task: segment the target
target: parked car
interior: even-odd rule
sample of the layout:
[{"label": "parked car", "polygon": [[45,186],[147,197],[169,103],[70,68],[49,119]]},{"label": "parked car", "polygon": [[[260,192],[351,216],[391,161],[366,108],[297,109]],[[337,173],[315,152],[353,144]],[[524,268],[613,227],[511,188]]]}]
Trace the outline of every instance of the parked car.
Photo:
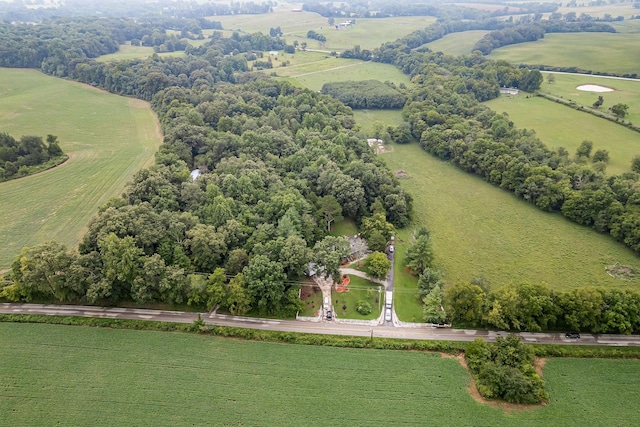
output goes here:
[{"label": "parked car", "polygon": [[568,332],[565,334],[565,338],[570,339],[578,339],[580,338],[580,334],[576,332]]},{"label": "parked car", "polygon": [[385,321],[391,321],[392,319],[392,312],[390,308],[387,308],[385,314]]},{"label": "parked car", "polygon": [[326,318],[327,320],[331,320],[332,318],[332,311],[330,310],[329,309],[326,313]]}]

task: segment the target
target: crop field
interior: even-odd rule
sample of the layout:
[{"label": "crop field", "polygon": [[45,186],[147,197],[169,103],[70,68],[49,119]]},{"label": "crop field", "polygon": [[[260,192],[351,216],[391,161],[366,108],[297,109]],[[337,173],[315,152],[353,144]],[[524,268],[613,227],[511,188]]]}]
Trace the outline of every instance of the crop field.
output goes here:
[{"label": "crop field", "polygon": [[[303,86],[316,91],[321,89],[324,83],[342,81],[372,80],[389,81],[398,85],[402,83],[409,85],[410,81],[409,77],[392,65],[373,62],[366,62],[358,60],[337,58],[324,53],[312,52],[297,52],[293,54],[279,54],[276,60],[272,59],[274,69],[266,69],[265,73],[270,74],[274,73],[279,77],[289,80],[295,84]],[[288,66],[282,67],[283,61],[289,61]]]},{"label": "crop field", "polygon": [[[497,112],[507,112],[511,120],[520,128],[535,129],[538,136],[548,147],[554,149],[561,146],[566,148],[571,156],[575,156],[576,150],[582,141],[587,140],[592,141],[594,146],[593,153],[598,149],[605,149],[609,151],[610,159],[606,170],[608,174],[618,174],[630,171],[631,159],[636,155],[640,155],[640,133],[636,132],[607,120],[540,97],[533,97],[527,98],[522,94],[515,97],[502,96],[484,103]],[[596,100],[598,94],[586,93],[578,101],[588,103],[585,98]],[[546,90],[550,86],[546,83],[542,86]],[[609,99],[608,94],[604,93],[605,100]],[[606,100],[604,106],[611,104]],[[571,94],[569,99],[576,99]],[[591,78],[587,81],[596,81]],[[640,87],[640,83],[635,84]]]},{"label": "crop field", "polygon": [[19,137],[23,135],[56,135],[64,152],[71,157],[66,163],[49,171],[0,184],[0,270],[8,268],[23,246],[31,246],[46,240],[56,240],[70,246],[76,245],[83,234],[89,220],[108,199],[119,194],[136,171],[152,162],[154,153],[162,140],[158,123],[148,104],[141,101],[112,95],[87,86],[44,75],[34,70],[18,70],[0,69],[0,131]]},{"label": "crop field", "polygon": [[546,34],[544,38],[534,42],[524,43],[508,46],[493,50],[488,57],[495,60],[501,59],[516,64],[545,65],[549,66],[570,67],[574,66],[586,70],[590,70],[595,73],[602,72],[625,74],[637,73],[640,68],[640,34],[586,33],[566,33],[562,34]]},{"label": "crop field", "polygon": [[[541,91],[547,93],[591,107],[598,98],[598,96],[602,96],[604,100],[604,104],[599,109],[605,112],[612,106],[619,103],[627,104],[629,108],[628,114],[625,118],[633,123],[640,124],[640,80],[626,80],[602,77],[563,74],[550,72],[552,73],[543,73],[545,79],[541,86]],[[601,93],[582,91],[576,89],[578,86],[587,84],[599,85],[613,89],[615,91]],[[547,82],[548,74],[553,74],[555,81],[551,84]]]},{"label": "crop field", "polygon": [[[492,288],[511,282],[547,282],[553,289],[564,290],[590,285],[613,287],[638,287],[640,279],[624,281],[614,279],[605,272],[605,267],[617,263],[640,269],[640,258],[608,236],[599,234],[588,228],[579,226],[556,214],[545,213],[515,196],[426,153],[416,143],[405,145],[393,145],[393,151],[380,155],[392,170],[405,170],[410,178],[401,180],[401,185],[414,197],[414,228],[425,224],[431,232],[436,266],[444,271],[446,282],[468,281],[477,276],[483,276]],[[399,244],[398,253],[404,248]]]},{"label": "crop field", "polygon": [[[365,279],[356,276],[350,275],[349,292],[342,292],[338,293],[334,288],[332,291],[332,303],[337,316],[341,318],[345,318],[367,320],[377,319],[380,315],[382,302],[382,286]],[[356,309],[357,303],[360,300],[368,301],[372,308],[371,314],[366,315],[360,314]]]},{"label": "crop field", "polygon": [[475,30],[449,34],[438,40],[426,44],[425,46],[435,52],[441,51],[446,54],[455,56],[459,55],[470,54],[474,46],[485,34],[489,33],[489,31],[479,30]]},{"label": "crop field", "polygon": [[233,340],[177,333],[118,330],[31,324],[0,324],[0,358],[4,361],[0,366],[0,411],[3,425],[62,425],[129,426],[134,419],[138,425],[361,425],[425,425],[436,420],[438,425],[457,426],[544,426],[551,425],[584,426],[613,426],[634,425],[637,420],[636,402],[640,396],[640,385],[635,380],[640,374],[640,361],[552,359],[545,365],[544,374],[551,396],[551,403],[546,406],[506,413],[501,409],[476,402],[468,393],[469,377],[457,360],[432,353],[353,349],[290,345]]}]

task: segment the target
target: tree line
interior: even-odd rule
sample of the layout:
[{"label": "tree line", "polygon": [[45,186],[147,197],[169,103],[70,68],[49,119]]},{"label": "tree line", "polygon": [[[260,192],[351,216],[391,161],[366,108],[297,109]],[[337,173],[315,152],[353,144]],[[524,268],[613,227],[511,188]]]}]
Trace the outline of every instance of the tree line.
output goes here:
[{"label": "tree line", "polygon": [[44,168],[54,166],[66,160],[69,157],[65,155],[60,147],[56,136],[48,135],[45,143],[41,137],[35,136],[23,136],[18,140],[6,133],[0,133],[0,181],[5,181],[10,179],[28,175],[40,171]]},{"label": "tree line", "polygon": [[156,19],[197,20],[206,28],[207,22],[215,22],[205,18],[213,16],[245,14],[259,14],[272,12],[272,2],[268,1],[257,2],[249,1],[243,1],[224,3],[212,1],[200,1],[196,3],[180,2],[169,0],[156,0],[151,8],[146,0],[111,1],[107,2],[99,0],[67,0],[63,2],[58,2],[49,7],[30,8],[28,2],[7,2],[0,12],[0,19],[7,22],[35,23],[58,17],[89,17],[102,19],[107,18],[132,18],[140,22]]},{"label": "tree line", "polygon": [[346,105],[354,109],[398,109],[403,107],[406,101],[405,96],[395,88],[376,80],[366,80],[362,81],[339,82],[325,83],[322,88],[321,93],[326,94],[338,99]]},{"label": "tree line", "polygon": [[577,22],[540,20],[533,23],[528,23],[490,32],[486,35],[474,45],[473,50],[479,50],[483,55],[487,55],[493,50],[504,46],[534,41],[544,38],[545,33],[591,32],[608,32],[613,33],[617,32],[615,28],[609,24],[585,21],[586,22]]}]

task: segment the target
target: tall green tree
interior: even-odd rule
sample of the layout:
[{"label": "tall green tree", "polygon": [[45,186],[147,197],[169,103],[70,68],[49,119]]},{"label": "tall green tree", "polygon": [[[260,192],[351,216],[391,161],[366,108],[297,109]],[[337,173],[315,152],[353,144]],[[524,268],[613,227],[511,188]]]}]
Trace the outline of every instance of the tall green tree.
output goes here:
[{"label": "tall green tree", "polygon": [[265,256],[261,255],[257,255],[250,261],[248,266],[244,268],[243,273],[245,283],[248,295],[254,303],[251,304],[263,313],[275,314],[279,312],[283,305],[286,275],[284,272],[281,264],[270,260]]},{"label": "tall green tree", "polygon": [[391,267],[391,262],[384,253],[380,252],[374,252],[370,255],[369,255],[365,261],[365,267],[372,276],[379,279],[385,279]]}]

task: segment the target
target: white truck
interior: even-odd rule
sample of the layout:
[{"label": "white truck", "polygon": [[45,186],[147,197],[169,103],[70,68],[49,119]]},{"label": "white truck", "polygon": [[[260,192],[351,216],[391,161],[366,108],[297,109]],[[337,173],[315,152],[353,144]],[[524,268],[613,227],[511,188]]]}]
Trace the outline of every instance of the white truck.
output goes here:
[{"label": "white truck", "polygon": [[393,292],[391,291],[386,291],[385,294],[385,307],[389,309],[392,307]]}]

